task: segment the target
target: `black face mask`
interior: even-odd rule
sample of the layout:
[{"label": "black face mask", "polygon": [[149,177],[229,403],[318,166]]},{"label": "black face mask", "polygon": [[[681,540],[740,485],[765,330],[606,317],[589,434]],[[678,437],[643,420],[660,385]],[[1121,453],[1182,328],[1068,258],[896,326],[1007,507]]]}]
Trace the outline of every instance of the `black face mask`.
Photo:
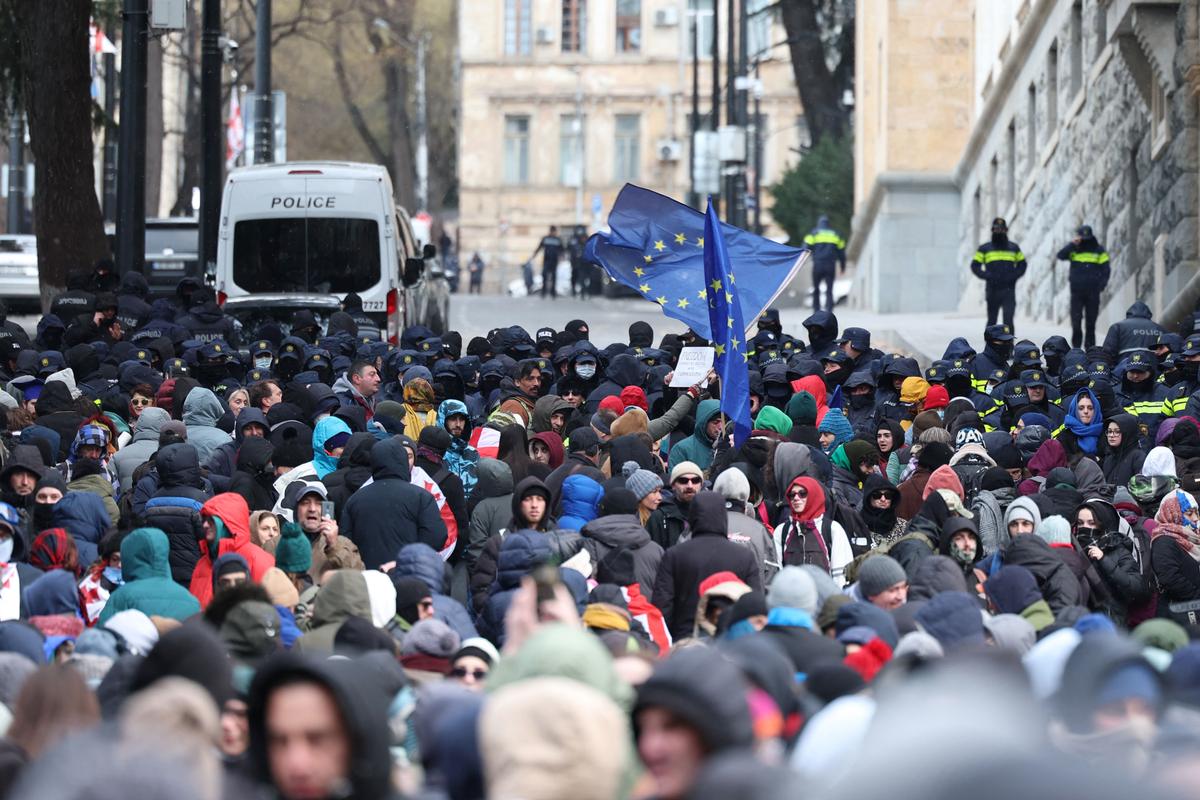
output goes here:
[{"label": "black face mask", "polygon": [[195,375],[197,380],[207,387],[211,387],[227,377],[227,371],[224,364],[198,364],[195,369]]},{"label": "black face mask", "polygon": [[1184,379],[1190,382],[1194,382],[1200,372],[1200,361],[1189,361],[1185,360],[1176,362],[1178,372],[1182,375]]},{"label": "black face mask", "polygon": [[850,393],[849,398],[849,407],[856,410],[861,410],[869,408],[874,405],[874,398],[873,393],[859,394]]},{"label": "black face mask", "polygon": [[32,518],[35,529],[39,532],[54,527],[54,510],[57,504],[37,503],[32,504]]},{"label": "black face mask", "polygon": [[989,343],[989,345],[993,352],[1002,359],[1007,361],[1011,356],[1013,349],[1013,342],[1008,342],[994,341]]},{"label": "black face mask", "polygon": [[1043,355],[1046,363],[1046,372],[1056,376],[1061,372],[1061,368],[1063,359],[1061,355],[1047,351],[1043,351]]}]

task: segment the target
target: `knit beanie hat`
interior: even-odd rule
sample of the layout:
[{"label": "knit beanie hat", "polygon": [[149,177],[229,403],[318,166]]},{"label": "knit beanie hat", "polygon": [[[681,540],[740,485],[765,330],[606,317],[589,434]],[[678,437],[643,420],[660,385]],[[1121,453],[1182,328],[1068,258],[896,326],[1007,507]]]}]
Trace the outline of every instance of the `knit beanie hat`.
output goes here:
[{"label": "knit beanie hat", "polygon": [[1006,470],[1011,469],[1020,469],[1024,467],[1024,460],[1019,449],[1010,442],[993,450],[989,449],[989,453],[995,461],[997,466]]},{"label": "knit beanie hat", "polygon": [[639,501],[663,486],[661,478],[648,470],[642,469],[636,461],[626,461],[622,467],[622,474],[625,478],[625,487],[631,491],[637,497]]},{"label": "knit beanie hat", "polygon": [[948,391],[943,385],[931,385],[926,395],[924,406],[925,410],[933,410],[945,408],[949,403],[949,396]]},{"label": "knit beanie hat", "polygon": [[923,446],[917,458],[918,465],[931,471],[935,470],[939,467],[948,464],[952,454],[951,448],[946,444],[939,442],[932,442]]},{"label": "knit beanie hat", "polygon": [[264,573],[261,583],[268,595],[273,605],[283,606],[290,609],[297,605],[299,601],[299,593],[292,581],[287,577],[281,569],[276,566],[269,569]]},{"label": "knit beanie hat", "polygon": [[599,517],[621,514],[633,514],[637,513],[638,506],[641,498],[632,491],[623,487],[618,486],[606,492],[600,502],[598,509]]},{"label": "knit beanie hat", "polygon": [[858,573],[858,585],[863,598],[869,600],[891,587],[907,580],[907,575],[899,562],[887,555],[876,555],[865,559],[860,565]]},{"label": "knit beanie hat", "polygon": [[[1071,545],[1071,526],[1069,521],[1060,515],[1052,515],[1043,519],[1034,532],[1051,545]],[[1027,509],[1020,509],[1013,515],[1014,519],[1032,519],[1032,514],[1026,513]]]},{"label": "knit beanie hat", "polygon": [[748,500],[750,495],[750,484],[745,474],[740,469],[730,468],[721,472],[714,482],[713,490],[720,494],[728,501],[745,504]]},{"label": "knit beanie hat", "polygon": [[288,523],[283,526],[275,551],[275,565],[284,572],[297,574],[308,572],[312,565],[312,545],[297,524]]},{"label": "knit beanie hat", "polygon": [[838,614],[841,607],[854,602],[853,598],[844,594],[837,594],[829,597],[822,605],[816,620],[818,626],[822,632],[836,625]]},{"label": "knit beanie hat", "polygon": [[459,635],[445,623],[439,620],[431,618],[417,622],[404,637],[402,648],[402,655],[415,655],[419,654],[448,659],[459,649],[461,643]]},{"label": "knit beanie hat", "polygon": [[683,461],[678,464],[671,470],[669,483],[674,483],[679,477],[693,475],[703,478],[703,470],[696,463],[689,461]]},{"label": "knit beanie hat", "polygon": [[393,577],[393,584],[396,591],[395,613],[410,623],[416,623],[419,618],[419,603],[426,598],[432,598],[432,593],[426,583],[422,579],[407,577],[399,578]]},{"label": "knit beanie hat", "polygon": [[818,595],[816,586],[811,576],[797,566],[784,566],[774,577],[769,586],[767,594],[767,603],[770,608],[792,608],[802,610],[814,616],[818,608]]}]

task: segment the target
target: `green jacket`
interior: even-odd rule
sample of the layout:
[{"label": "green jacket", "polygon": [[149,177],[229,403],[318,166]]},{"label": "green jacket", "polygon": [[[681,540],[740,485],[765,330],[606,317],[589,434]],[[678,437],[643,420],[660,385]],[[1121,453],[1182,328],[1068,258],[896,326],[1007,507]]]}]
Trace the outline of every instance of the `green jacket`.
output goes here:
[{"label": "green jacket", "polygon": [[685,461],[690,461],[696,464],[703,470],[707,470],[713,461],[713,442],[706,432],[707,423],[719,413],[720,403],[715,399],[708,399],[701,402],[698,407],[694,432],[692,435],[676,443],[670,450],[669,461],[670,469]]},{"label": "green jacket", "polygon": [[148,616],[156,615],[182,621],[201,612],[199,603],[188,590],[172,580],[168,559],[169,543],[166,534],[158,528],[139,528],[131,532],[121,543],[122,576],[125,582],[112,593],[99,617],[99,623],[103,624],[117,612],[133,609],[141,611]]},{"label": "green jacket", "polygon": [[1022,610],[1021,616],[1033,626],[1035,632],[1039,632],[1054,623],[1055,619],[1053,613],[1045,600],[1039,600]]}]

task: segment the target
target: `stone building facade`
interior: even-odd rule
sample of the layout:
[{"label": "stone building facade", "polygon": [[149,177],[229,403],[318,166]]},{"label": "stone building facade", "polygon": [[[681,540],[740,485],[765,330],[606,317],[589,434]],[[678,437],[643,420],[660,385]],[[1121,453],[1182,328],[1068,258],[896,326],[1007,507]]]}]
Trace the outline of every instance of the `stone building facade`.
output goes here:
[{"label": "stone building facade", "polygon": [[[697,19],[700,33],[700,114],[706,117],[710,110],[712,14],[720,13],[721,107],[725,120],[725,3],[720,0],[460,0],[459,37],[461,100],[458,151],[460,198],[459,237],[464,259],[477,250],[489,265],[484,281],[490,289],[519,277],[520,268],[553,223],[563,235],[579,222],[591,232],[600,227],[619,190],[628,181],[684,200],[690,188],[689,161],[692,81],[691,22]],[[758,53],[763,127],[763,186],[775,182],[796,159],[807,135],[786,49],[777,45],[787,38],[775,13],[757,14],[748,37],[751,54]],[[770,219],[768,198],[762,218],[769,232],[779,232]],[[770,6],[768,0],[747,0],[751,8]]]},{"label": "stone building facade", "polygon": [[[1062,325],[1068,319],[1067,264],[1053,258],[1080,224],[1089,224],[1111,253],[1112,278],[1102,301],[1100,327],[1122,316],[1133,299],[1144,299],[1158,313],[1174,317],[1200,293],[1200,281],[1191,284],[1200,266],[1200,227],[1197,223],[1199,142],[1196,88],[1200,88],[1200,43],[1197,39],[1198,0],[977,0],[960,4],[972,13],[969,134],[955,151],[948,189],[957,198],[954,231],[937,243],[951,245],[950,257],[935,268],[958,293],[938,310],[978,310],[983,304],[983,286],[969,273],[968,262],[978,244],[986,240],[992,217],[1006,217],[1011,237],[1020,243],[1030,268],[1018,288],[1018,313]],[[928,15],[921,5],[889,0],[894,11],[923,18]],[[901,259],[912,249],[905,241],[891,238],[887,245]],[[945,174],[928,169],[917,174],[927,182],[945,181]],[[873,230],[855,230],[855,239],[869,239]],[[855,196],[861,210],[870,193]]]}]

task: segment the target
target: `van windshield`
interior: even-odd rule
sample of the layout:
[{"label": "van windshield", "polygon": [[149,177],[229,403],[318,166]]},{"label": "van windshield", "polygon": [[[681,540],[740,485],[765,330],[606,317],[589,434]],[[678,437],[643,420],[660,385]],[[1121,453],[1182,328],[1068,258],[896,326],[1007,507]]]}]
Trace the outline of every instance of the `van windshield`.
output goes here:
[{"label": "van windshield", "polygon": [[368,219],[342,218],[273,218],[237,221],[234,230],[233,259],[233,283],[251,293],[299,292],[329,294],[365,291],[381,281],[379,233],[376,221]]}]

